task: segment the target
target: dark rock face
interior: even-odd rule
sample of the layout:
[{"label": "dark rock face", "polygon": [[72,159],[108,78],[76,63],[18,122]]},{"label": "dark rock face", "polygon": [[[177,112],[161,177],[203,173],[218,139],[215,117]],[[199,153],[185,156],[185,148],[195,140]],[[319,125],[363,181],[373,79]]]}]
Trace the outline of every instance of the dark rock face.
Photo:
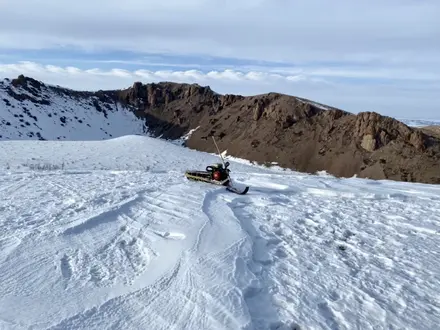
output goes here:
[{"label": "dark rock face", "polygon": [[18,93],[11,88],[7,90],[8,95],[19,101],[23,101],[27,100],[37,104],[46,105],[50,105],[50,100],[40,97],[41,88],[44,84],[32,78],[26,77],[21,75],[11,81],[11,85],[16,88],[21,88],[29,93]]},{"label": "dark rock face", "polygon": [[117,95],[118,99],[135,108],[136,114],[145,119],[150,130],[154,135],[172,139],[179,138],[200,122],[203,116],[218,111],[222,108],[222,98],[215,93],[208,87],[203,87],[196,84],[180,84],[169,82],[156,84],[155,83],[144,85],[136,81],[132,87],[124,90],[118,91]]},{"label": "dark rock face", "polygon": [[[172,139],[179,138],[191,130],[195,130],[185,144],[189,147],[206,152],[217,152],[209,136],[215,136],[220,148],[227,151],[230,155],[262,163],[275,162],[284,167],[311,173],[324,170],[334,175],[344,177],[358,176],[371,178],[430,183],[440,183],[440,134],[435,130],[427,130],[412,128],[395,119],[372,112],[365,112],[355,115],[339,109],[318,104],[308,100],[282,94],[272,93],[247,97],[229,94],[223,95],[217,94],[209,88],[194,84],[181,84],[168,82],[145,84],[136,81],[131,88],[113,91],[82,92],[60,89],[59,93],[70,93],[71,97],[80,99],[84,95],[93,95],[106,102],[114,102],[119,101],[134,111],[138,117],[143,119],[153,135]],[[37,93],[40,83],[28,78],[20,76],[12,84],[24,84]]]},{"label": "dark rock face", "polygon": [[275,93],[245,97],[238,95],[218,95],[209,88],[197,85],[166,83],[142,85],[136,82],[132,88],[121,92],[121,97],[136,108],[156,134],[168,138],[176,138],[192,129],[196,129],[186,143],[188,147],[203,151],[216,152],[210,136],[215,136],[221,149],[235,156],[262,163],[277,162],[280,166],[310,173],[323,170],[337,176],[346,177],[354,176],[431,183],[440,183],[440,140],[419,129],[411,128],[399,121],[373,112],[366,112],[355,115],[342,110],[330,107],[324,107],[308,100],[286,95]]},{"label": "dark rock face", "polygon": [[368,151],[373,151],[385,146],[390,142],[396,140],[401,140],[409,143],[418,150],[424,150],[426,146],[426,140],[422,132],[413,130],[402,123],[392,118],[382,116],[376,113],[366,112],[358,115],[355,126],[355,133],[357,137],[362,138],[362,147]]}]

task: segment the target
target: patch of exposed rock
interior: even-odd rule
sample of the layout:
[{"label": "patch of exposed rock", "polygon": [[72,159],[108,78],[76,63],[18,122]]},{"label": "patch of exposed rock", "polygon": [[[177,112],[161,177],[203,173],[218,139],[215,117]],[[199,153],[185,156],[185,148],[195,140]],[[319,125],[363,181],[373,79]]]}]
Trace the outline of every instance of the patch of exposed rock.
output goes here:
[{"label": "patch of exposed rock", "polygon": [[440,125],[433,125],[429,126],[421,127],[421,131],[425,133],[427,135],[436,138],[440,139]]},{"label": "patch of exposed rock", "polygon": [[354,135],[362,138],[361,146],[366,150],[370,152],[385,146],[392,141],[397,140],[407,141],[409,143],[418,150],[424,150],[426,146],[426,138],[422,132],[418,130],[413,130],[401,122],[389,117],[385,117],[373,112],[360,113],[356,118],[355,129]]}]

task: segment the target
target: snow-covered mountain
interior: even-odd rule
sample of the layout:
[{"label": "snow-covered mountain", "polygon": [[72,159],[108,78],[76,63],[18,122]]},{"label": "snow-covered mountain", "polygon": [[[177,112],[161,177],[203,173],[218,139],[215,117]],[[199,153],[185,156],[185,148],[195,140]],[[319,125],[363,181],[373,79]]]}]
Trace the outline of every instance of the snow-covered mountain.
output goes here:
[{"label": "snow-covered mountain", "polygon": [[131,109],[102,93],[82,92],[73,91],[68,89],[44,84],[30,78],[17,78],[15,83],[8,79],[0,81],[0,140],[19,139],[64,140],[99,140],[123,136],[129,134],[145,134],[145,121],[137,118]]},{"label": "snow-covered mountain", "polygon": [[310,175],[250,165],[246,161],[230,160],[233,180],[251,187],[246,196],[229,193],[224,188],[187,181],[182,173],[189,168],[204,169],[206,165],[219,161],[219,157],[177,146],[162,140],[137,135],[101,141],[3,141],[0,145],[0,313],[0,329],[279,329],[418,329],[436,329],[440,321],[440,248],[440,186],[423,184],[357,179],[340,179],[327,175]]}]

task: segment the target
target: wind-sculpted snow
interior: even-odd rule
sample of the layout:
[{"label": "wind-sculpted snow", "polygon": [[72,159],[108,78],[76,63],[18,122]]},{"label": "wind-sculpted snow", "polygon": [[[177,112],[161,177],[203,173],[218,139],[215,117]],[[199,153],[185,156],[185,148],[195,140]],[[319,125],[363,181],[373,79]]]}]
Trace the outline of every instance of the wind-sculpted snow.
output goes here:
[{"label": "wind-sculpted snow", "polygon": [[340,179],[324,175],[310,175],[249,165],[231,160],[231,174],[236,181],[252,187],[246,196],[236,195],[218,187],[187,181],[182,172],[188,168],[201,168],[220,159],[216,156],[193,151],[161,140],[131,136],[112,140],[83,142],[7,141],[0,145],[0,329],[272,329],[435,329],[440,321],[440,300],[438,296],[440,263],[440,186],[354,179]]}]

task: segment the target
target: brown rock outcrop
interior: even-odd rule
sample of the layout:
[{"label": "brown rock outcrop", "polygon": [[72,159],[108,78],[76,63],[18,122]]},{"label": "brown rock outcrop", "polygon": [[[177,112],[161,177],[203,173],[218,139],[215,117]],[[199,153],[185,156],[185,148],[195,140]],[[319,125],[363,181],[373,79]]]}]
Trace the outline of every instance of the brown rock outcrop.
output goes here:
[{"label": "brown rock outcrop", "polygon": [[417,131],[410,128],[401,122],[389,117],[385,117],[373,112],[365,112],[358,115],[355,126],[355,133],[358,137],[362,137],[362,146],[368,151],[373,151],[387,145],[390,141],[399,140],[406,141],[419,150],[424,150],[425,148],[426,139],[421,131]]},{"label": "brown rock outcrop", "polygon": [[158,135],[168,138],[177,138],[191,129],[198,128],[185,143],[188,147],[204,151],[215,152],[210,136],[215,136],[221,149],[234,156],[262,163],[276,162],[281,166],[311,173],[324,169],[335,176],[350,177],[354,175],[376,179],[387,179],[433,183],[440,183],[440,140],[434,136],[429,136],[420,129],[412,128],[395,119],[372,112],[365,112],[355,115],[342,110],[317,104],[308,100],[282,94],[272,93],[246,97],[238,95],[219,95],[209,88],[193,84],[159,83],[161,84],[137,85],[119,94],[131,104],[136,106],[139,114],[146,117],[147,124]]}]

